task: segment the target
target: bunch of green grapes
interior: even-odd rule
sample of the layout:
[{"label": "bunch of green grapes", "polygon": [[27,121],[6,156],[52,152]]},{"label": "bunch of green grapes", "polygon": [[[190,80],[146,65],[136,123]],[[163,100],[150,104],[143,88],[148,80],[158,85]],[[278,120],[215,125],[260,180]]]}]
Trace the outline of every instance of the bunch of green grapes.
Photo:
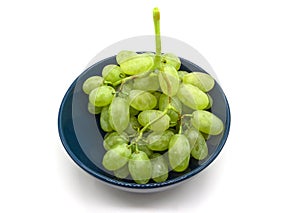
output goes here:
[{"label": "bunch of green grapes", "polygon": [[208,93],[214,86],[215,80],[208,74],[200,72],[189,72],[180,70],[181,62],[176,55],[169,53],[159,55],[151,53],[138,53],[130,51],[121,51],[116,55],[117,64],[111,64],[104,67],[102,71],[102,76],[93,76],[85,80],[82,87],[83,91],[90,97],[87,105],[89,112],[93,114],[100,114],[100,126],[106,133],[103,141],[103,145],[106,152],[103,157],[102,162],[105,169],[114,173],[115,177],[122,179],[131,177],[137,184],[145,184],[152,180],[156,182],[161,182],[168,180],[169,171],[182,172],[187,169],[191,158],[198,160],[204,160],[208,154],[207,138],[211,135],[217,135],[223,132],[223,121],[208,110],[213,106],[213,100]]}]

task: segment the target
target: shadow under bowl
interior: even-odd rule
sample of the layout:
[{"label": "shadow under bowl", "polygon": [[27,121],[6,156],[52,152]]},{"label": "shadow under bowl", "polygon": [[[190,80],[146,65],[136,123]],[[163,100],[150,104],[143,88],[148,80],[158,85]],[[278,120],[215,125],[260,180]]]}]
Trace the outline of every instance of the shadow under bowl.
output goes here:
[{"label": "shadow under bowl", "polygon": [[[170,171],[168,179],[162,183],[151,182],[144,184],[138,184],[129,179],[118,179],[110,172],[105,169],[102,165],[102,158],[106,151],[103,146],[103,139],[106,133],[100,128],[99,115],[93,115],[89,113],[87,109],[88,97],[82,90],[82,84],[88,78],[95,75],[102,75],[102,68],[109,64],[117,64],[115,56],[112,56],[96,63],[84,71],[70,86],[63,99],[59,110],[58,123],[59,134],[63,145],[68,154],[77,165],[90,174],[110,186],[127,191],[147,193],[150,192],[157,192],[172,188],[189,180],[198,174],[210,164],[212,163],[221,151],[228,137],[230,126],[230,111],[228,102],[224,93],[217,81],[214,88],[208,92],[213,99],[213,105],[210,111],[219,117],[224,122],[224,130],[220,135],[212,136],[207,140],[207,144],[209,152],[207,158],[201,161],[191,158],[188,169],[180,173]],[[185,59],[181,58],[181,70],[192,72],[205,72],[202,68]]]}]

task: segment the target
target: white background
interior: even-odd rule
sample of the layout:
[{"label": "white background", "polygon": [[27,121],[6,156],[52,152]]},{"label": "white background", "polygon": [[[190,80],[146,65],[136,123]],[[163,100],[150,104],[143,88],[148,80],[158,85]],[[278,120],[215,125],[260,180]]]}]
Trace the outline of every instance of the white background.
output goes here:
[{"label": "white background", "polygon": [[[1,80],[0,87],[1,97],[0,114],[1,132],[0,136],[1,146],[0,152],[1,174],[0,191],[1,199],[0,212],[173,212],[299,212],[300,184],[299,166],[300,160],[300,130],[299,78],[300,66],[300,7],[297,0],[258,0],[244,1],[240,0],[180,1],[118,0],[102,1],[38,1],[29,0],[25,1],[0,1],[0,62]],[[152,9],[155,5],[161,9],[161,34],[183,40],[204,55],[213,67],[229,100],[232,114],[232,122],[230,134],[226,144],[218,158],[195,179],[175,189],[157,194],[133,194],[113,189],[101,183],[76,166],[63,148],[58,135],[57,124],[58,109],[65,92],[74,79],[83,71],[88,63],[99,51],[120,40],[134,36],[153,34]]]}]

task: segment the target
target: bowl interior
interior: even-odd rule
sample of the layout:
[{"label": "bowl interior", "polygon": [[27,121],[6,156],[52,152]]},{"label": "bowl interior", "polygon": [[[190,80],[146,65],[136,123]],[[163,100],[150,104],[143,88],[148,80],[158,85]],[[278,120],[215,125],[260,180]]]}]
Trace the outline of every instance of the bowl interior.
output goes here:
[{"label": "bowl interior", "polygon": [[[106,151],[103,147],[103,139],[106,133],[100,128],[99,115],[93,115],[89,113],[87,109],[88,97],[81,89],[84,81],[88,78],[95,75],[102,75],[102,71],[103,67],[109,64],[118,64],[114,56],[96,63],[83,72],[72,84],[65,95],[60,108],[58,120],[59,132],[62,142],[67,152],[76,163],[87,172],[105,182],[116,186],[134,188],[153,188],[171,185],[178,183],[198,173],[210,164],[216,157],[224,146],[229,132],[230,122],[230,113],[228,103],[223,91],[219,84],[216,82],[214,87],[209,93],[213,99],[213,105],[210,111],[219,117],[223,121],[225,128],[222,134],[215,136],[211,136],[207,141],[209,153],[207,158],[201,161],[191,158],[188,169],[184,172],[179,173],[175,172],[169,172],[169,178],[164,182],[160,183],[150,182],[147,184],[137,184],[130,179],[120,180],[114,177],[113,173],[106,170],[102,165],[102,158]],[[182,64],[180,70],[184,70],[190,72],[206,72],[196,65],[186,60],[181,58]]]}]

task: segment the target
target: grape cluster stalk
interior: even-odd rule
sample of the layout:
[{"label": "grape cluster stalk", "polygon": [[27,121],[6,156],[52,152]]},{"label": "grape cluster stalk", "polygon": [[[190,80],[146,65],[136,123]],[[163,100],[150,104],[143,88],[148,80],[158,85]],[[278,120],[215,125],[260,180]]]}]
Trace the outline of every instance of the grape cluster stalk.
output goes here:
[{"label": "grape cluster stalk", "polygon": [[211,135],[217,135],[222,133],[224,128],[222,120],[208,110],[213,106],[213,99],[208,93],[214,86],[215,81],[210,75],[202,72],[191,72],[180,70],[181,64],[180,58],[171,53],[161,53],[160,25],[160,13],[158,8],[154,8],[153,15],[156,43],[156,53],[147,52],[139,53],[128,50],[123,50],[116,55],[117,64],[110,64],[104,67],[101,75],[93,76],[85,80],[82,86],[83,91],[88,95],[89,99],[87,106],[88,111],[93,114],[100,114],[100,126],[106,134],[102,145],[106,151],[103,157],[102,164],[107,171],[112,171],[116,178],[123,179],[130,177],[138,184],[145,184],[152,180],[156,182],[162,182],[168,179],[169,171],[182,172],[188,168],[191,157],[203,161],[208,155],[207,139]]}]

